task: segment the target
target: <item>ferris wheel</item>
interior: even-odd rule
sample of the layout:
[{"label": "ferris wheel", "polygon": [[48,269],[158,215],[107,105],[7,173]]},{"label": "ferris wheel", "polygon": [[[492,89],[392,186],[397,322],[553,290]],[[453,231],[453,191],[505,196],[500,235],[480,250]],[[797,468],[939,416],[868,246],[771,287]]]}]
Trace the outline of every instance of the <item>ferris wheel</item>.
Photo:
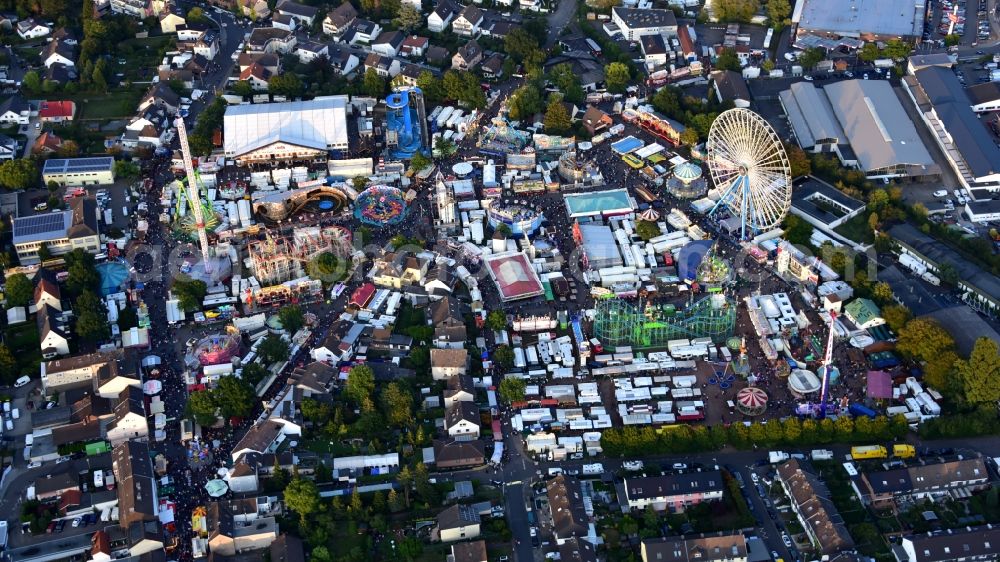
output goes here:
[{"label": "ferris wheel", "polygon": [[779,138],[771,126],[755,112],[740,107],[722,112],[712,124],[706,144],[708,166],[716,189],[722,194],[710,214],[723,207],[740,220],[740,237],[744,240],[756,233],[767,231],[778,226],[790,208],[792,187],[788,158]]}]

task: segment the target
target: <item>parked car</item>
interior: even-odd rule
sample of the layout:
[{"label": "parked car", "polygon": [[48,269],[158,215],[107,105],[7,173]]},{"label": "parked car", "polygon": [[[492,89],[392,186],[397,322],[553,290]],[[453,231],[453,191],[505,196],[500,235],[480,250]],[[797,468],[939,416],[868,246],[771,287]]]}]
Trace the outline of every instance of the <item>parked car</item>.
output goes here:
[{"label": "parked car", "polygon": [[17,388],[22,387],[30,383],[30,377],[26,375],[17,379],[14,386]]},{"label": "parked car", "polygon": [[787,534],[783,534],[782,536],[782,540],[786,547],[790,548],[792,547],[792,543],[790,538]]},{"label": "parked car", "polygon": [[947,197],[948,193],[948,191],[943,189],[942,190],[938,190],[933,193],[933,196],[937,198],[942,198]]}]

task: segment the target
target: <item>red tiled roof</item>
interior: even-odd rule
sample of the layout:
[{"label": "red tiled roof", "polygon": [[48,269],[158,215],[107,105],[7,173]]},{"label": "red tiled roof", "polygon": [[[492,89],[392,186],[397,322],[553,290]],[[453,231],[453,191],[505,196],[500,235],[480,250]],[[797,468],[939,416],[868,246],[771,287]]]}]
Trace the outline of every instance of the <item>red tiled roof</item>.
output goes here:
[{"label": "red tiled roof", "polygon": [[75,104],[71,101],[66,100],[64,101],[45,101],[41,102],[41,106],[39,112],[39,117],[45,118],[64,117],[72,118],[75,112]]},{"label": "red tiled roof", "polygon": [[356,306],[360,308],[366,306],[373,297],[376,291],[375,285],[371,283],[366,283],[357,289],[356,289],[352,295],[349,304]]}]

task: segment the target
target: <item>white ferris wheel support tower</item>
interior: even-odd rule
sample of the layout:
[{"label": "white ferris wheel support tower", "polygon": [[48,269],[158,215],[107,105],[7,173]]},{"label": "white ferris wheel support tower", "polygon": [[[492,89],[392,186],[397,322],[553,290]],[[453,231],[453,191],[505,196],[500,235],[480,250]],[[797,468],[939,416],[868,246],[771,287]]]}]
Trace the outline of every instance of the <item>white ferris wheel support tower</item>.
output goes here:
[{"label": "white ferris wheel support tower", "polygon": [[194,215],[202,257],[203,265],[205,272],[211,272],[211,266],[209,252],[209,246],[206,227],[197,179],[193,165],[193,161],[186,132],[186,126],[182,117],[177,117],[175,123],[181,147],[183,161],[186,177],[186,187],[190,206]]}]

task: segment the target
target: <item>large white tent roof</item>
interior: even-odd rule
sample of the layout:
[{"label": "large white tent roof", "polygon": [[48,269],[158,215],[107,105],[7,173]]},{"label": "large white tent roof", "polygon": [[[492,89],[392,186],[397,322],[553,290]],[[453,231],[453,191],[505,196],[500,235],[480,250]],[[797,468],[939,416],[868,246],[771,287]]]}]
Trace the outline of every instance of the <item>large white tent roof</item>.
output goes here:
[{"label": "large white tent roof", "polygon": [[227,156],[238,156],[279,141],[319,149],[348,148],[347,112],[348,96],[329,96],[306,101],[231,106],[227,108],[224,119],[224,149]]}]

